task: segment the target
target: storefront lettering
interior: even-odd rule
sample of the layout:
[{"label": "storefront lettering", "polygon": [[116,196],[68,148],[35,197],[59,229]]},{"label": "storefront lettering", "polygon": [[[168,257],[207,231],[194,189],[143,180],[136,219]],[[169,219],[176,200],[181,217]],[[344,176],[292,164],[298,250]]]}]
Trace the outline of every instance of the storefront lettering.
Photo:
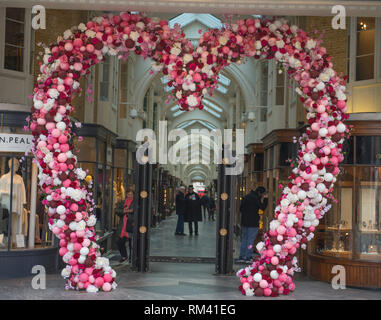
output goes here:
[{"label": "storefront lettering", "polygon": [[32,146],[32,135],[13,134],[1,133],[0,136],[0,151],[7,152],[28,152]]}]

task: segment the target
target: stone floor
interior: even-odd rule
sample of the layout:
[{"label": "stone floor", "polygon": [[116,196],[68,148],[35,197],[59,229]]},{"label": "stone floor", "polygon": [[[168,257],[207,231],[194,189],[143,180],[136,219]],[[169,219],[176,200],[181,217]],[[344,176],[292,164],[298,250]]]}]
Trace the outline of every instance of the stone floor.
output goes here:
[{"label": "stone floor", "polygon": [[[211,263],[184,263],[150,262],[150,272],[144,273],[132,272],[128,263],[119,264],[117,252],[111,262],[117,273],[117,279],[118,287],[114,292],[108,293],[88,294],[83,292],[69,291],[64,291],[64,281],[58,274],[46,276],[46,290],[36,290],[31,287],[32,277],[18,279],[0,280],[0,300],[48,299],[67,300],[103,299],[110,300],[118,299],[129,300],[145,300],[149,299],[172,300],[203,300],[207,299],[220,300],[235,300],[242,299],[251,301],[271,298],[243,297],[237,288],[239,284],[238,278],[234,275],[230,276],[214,276],[215,265]],[[211,258],[215,257],[215,222],[204,221],[199,224],[199,237],[179,236],[173,236],[177,219],[177,215],[173,215],[161,223],[161,225],[152,231],[151,252],[152,256],[207,257]],[[306,299],[310,300],[335,299],[343,300],[350,299],[381,299],[381,290],[368,290],[348,288],[343,290],[334,290],[330,284],[312,280],[298,274],[295,279],[296,289],[291,295],[273,298],[277,300],[297,300]],[[244,265],[234,265],[236,271]],[[188,233],[187,225],[184,233]]]},{"label": "stone floor", "polygon": [[82,292],[64,291],[64,280],[58,275],[47,275],[45,290],[34,290],[31,285],[32,277],[19,279],[0,280],[0,300],[36,300],[43,299],[66,300],[104,300],[122,299],[127,300],[145,300],[149,299],[158,300],[203,300],[207,299],[220,300],[235,300],[239,299],[250,300],[270,299],[281,300],[334,300],[367,299],[376,300],[381,298],[381,291],[348,288],[343,290],[333,290],[330,284],[312,280],[299,276],[295,279],[296,289],[292,294],[275,298],[243,297],[237,289],[239,279],[234,276],[214,276],[214,264],[183,264],[158,262],[151,264],[151,272],[145,273],[135,273],[130,271],[128,266],[124,265],[116,267],[118,274],[117,279],[118,287],[114,292],[108,293],[89,294]]},{"label": "stone floor", "polygon": [[187,236],[175,236],[174,234],[176,229],[177,219],[177,214],[173,214],[166,219],[162,221],[158,226],[152,229],[151,233],[150,252],[151,256],[171,256],[194,257],[216,257],[216,221],[203,221],[198,223],[199,227],[199,236],[189,236],[188,222],[184,224],[184,232]]}]

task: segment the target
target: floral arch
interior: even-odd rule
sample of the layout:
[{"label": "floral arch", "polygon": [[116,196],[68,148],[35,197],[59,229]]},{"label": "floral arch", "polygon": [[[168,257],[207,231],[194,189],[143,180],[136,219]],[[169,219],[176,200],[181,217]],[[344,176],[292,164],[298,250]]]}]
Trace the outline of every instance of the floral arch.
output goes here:
[{"label": "floral arch", "polygon": [[220,29],[212,29],[204,33],[200,39],[198,48],[194,48],[178,26],[170,28],[167,21],[149,18],[141,14],[122,13],[118,15],[98,17],[64,32],[63,36],[46,48],[34,92],[32,114],[29,125],[34,137],[33,151],[39,170],[39,186],[44,198],[43,202],[48,211],[50,228],[60,240],[59,254],[67,265],[61,273],[67,280],[67,289],[85,289],[89,292],[108,291],[116,288],[116,273],[109,265],[108,258],[102,258],[95,237],[94,227],[96,222],[92,209],[92,196],[85,179],[86,173],[77,166],[77,158],[74,153],[72,126],[69,116],[75,109],[71,102],[74,95],[80,92],[79,78],[89,73],[89,68],[102,60],[106,54],[117,55],[123,60],[132,52],[152,60],[152,68],[168,77],[173,96],[183,110],[203,109],[202,98],[208,92],[212,92],[217,83],[219,71],[232,63],[242,63],[246,57],[273,59],[282,64],[288,75],[298,83],[298,92],[307,111],[308,127],[299,140],[299,151],[296,164],[275,210],[275,216],[262,241],[256,246],[260,256],[252,265],[236,273],[242,283],[239,288],[245,295],[272,296],[287,294],[295,289],[292,276],[298,269],[296,254],[297,248],[305,248],[321,218],[328,210],[327,199],[332,197],[333,185],[339,172],[339,163],[343,161],[342,144],[349,131],[343,121],[347,118],[346,109],[345,83],[333,69],[331,58],[317,40],[310,38],[307,33],[295,26],[289,26],[285,20],[241,19]]}]

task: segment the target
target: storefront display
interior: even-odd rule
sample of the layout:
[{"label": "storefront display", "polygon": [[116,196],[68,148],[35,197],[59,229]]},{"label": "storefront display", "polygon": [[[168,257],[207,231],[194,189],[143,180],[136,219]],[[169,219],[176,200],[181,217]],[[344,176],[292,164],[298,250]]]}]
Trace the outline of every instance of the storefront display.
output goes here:
[{"label": "storefront display", "polygon": [[[308,273],[319,279],[328,281],[332,276],[327,271],[328,265],[343,264],[348,268],[347,275],[347,283],[355,286],[372,287],[380,287],[381,265],[381,163],[380,159],[381,149],[381,137],[380,124],[376,121],[352,121],[348,123],[354,126],[351,138],[346,141],[344,148],[346,152],[334,193],[335,201],[332,201],[332,207],[329,215],[325,216],[318,228],[315,239],[308,251],[310,260],[308,267]],[[362,276],[358,277],[361,271]]]}]

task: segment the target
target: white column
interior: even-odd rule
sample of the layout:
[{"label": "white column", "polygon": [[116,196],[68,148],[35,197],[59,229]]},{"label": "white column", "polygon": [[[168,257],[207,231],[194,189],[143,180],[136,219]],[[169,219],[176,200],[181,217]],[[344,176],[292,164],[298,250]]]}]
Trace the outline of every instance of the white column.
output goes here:
[{"label": "white column", "polygon": [[37,165],[33,161],[32,165],[32,169],[31,188],[31,203],[29,221],[29,234],[28,247],[30,248],[34,248],[35,240],[35,233],[36,213],[36,209],[37,187]]}]

